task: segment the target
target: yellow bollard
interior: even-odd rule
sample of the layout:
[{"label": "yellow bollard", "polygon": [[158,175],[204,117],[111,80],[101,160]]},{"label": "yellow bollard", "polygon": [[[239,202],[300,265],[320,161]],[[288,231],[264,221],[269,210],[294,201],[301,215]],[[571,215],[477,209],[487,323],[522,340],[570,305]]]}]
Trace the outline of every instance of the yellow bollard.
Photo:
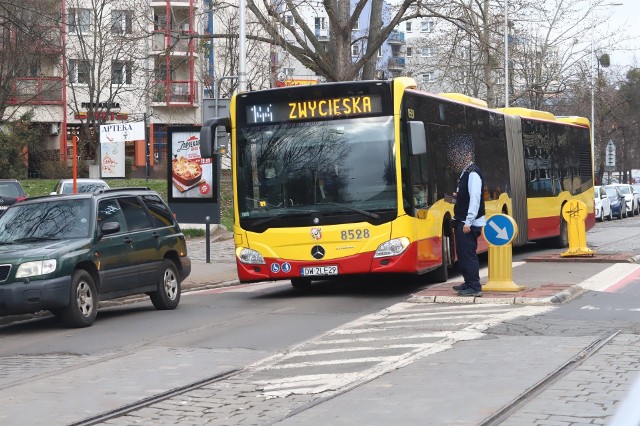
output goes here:
[{"label": "yellow bollard", "polygon": [[562,209],[562,214],[567,223],[567,228],[569,244],[568,250],[560,254],[561,257],[582,256],[592,256],[596,253],[587,247],[586,242],[586,235],[585,220],[587,216],[586,204],[579,200],[571,199],[565,203]]},{"label": "yellow bollard", "polygon": [[489,244],[488,267],[488,280],[486,284],[482,286],[482,291],[494,291],[505,292],[520,291],[526,288],[514,283],[512,279],[512,240],[517,234],[517,224],[510,216],[503,214],[491,215],[487,220],[487,224],[483,229],[483,235]]}]

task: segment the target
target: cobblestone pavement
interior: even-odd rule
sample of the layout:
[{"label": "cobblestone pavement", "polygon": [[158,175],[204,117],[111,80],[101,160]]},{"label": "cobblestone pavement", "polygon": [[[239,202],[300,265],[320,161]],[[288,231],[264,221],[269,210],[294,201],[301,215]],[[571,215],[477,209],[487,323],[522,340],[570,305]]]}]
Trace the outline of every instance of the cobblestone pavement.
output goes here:
[{"label": "cobblestone pavement", "polygon": [[[616,409],[626,397],[629,390],[640,374],[640,335],[620,334],[568,374],[562,377],[502,423],[506,426],[533,425],[575,426],[580,425],[608,425],[615,413]],[[628,419],[631,425],[634,420]]]}]

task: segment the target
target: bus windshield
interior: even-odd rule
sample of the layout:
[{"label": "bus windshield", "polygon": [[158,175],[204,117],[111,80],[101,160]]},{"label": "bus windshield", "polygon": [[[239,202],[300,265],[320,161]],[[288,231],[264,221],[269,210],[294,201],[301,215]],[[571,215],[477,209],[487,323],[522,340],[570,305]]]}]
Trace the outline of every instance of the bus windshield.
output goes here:
[{"label": "bus windshield", "polygon": [[[237,148],[237,190],[239,213],[242,226],[251,229],[268,223],[267,227],[292,226],[291,218],[318,215],[325,217],[353,214],[362,216],[362,220],[378,220],[382,211],[397,213],[397,198],[393,117],[375,117],[300,123],[285,123],[238,129]],[[353,220],[351,216],[343,221]]]}]

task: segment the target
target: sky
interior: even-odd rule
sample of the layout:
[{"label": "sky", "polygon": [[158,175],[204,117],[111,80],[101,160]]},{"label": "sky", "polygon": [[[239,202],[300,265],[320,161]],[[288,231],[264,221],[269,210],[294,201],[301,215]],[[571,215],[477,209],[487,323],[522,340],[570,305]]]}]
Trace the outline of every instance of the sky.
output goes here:
[{"label": "sky", "polygon": [[621,27],[625,35],[628,40],[617,45],[610,53],[612,66],[630,67],[635,65],[640,67],[640,0],[615,0],[607,3],[624,3],[619,6],[599,7],[596,13],[601,14],[605,16],[610,15],[610,29]]}]

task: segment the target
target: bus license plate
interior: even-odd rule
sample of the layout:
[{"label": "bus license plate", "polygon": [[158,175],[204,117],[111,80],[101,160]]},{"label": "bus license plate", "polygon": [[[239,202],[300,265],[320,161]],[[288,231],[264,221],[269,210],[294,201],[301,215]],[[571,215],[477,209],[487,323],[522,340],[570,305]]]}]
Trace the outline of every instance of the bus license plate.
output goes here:
[{"label": "bus license plate", "polygon": [[334,275],[338,275],[338,265],[328,265],[326,266],[303,267],[301,270],[301,276],[315,276]]}]

